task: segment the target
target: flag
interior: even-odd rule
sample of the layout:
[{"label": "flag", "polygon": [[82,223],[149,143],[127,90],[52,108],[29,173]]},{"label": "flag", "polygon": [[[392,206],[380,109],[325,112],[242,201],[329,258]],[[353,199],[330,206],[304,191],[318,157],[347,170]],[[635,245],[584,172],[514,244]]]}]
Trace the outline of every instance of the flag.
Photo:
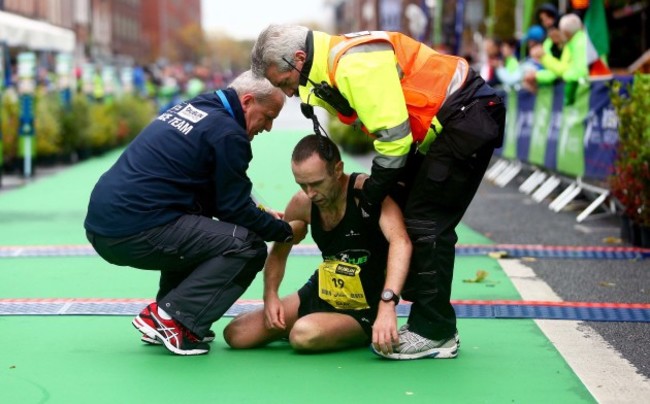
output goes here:
[{"label": "flag", "polygon": [[610,50],[609,39],[609,34],[606,17],[604,4],[604,0],[591,0],[587,11],[584,18],[584,24],[590,39],[598,55],[599,56],[606,60]]}]

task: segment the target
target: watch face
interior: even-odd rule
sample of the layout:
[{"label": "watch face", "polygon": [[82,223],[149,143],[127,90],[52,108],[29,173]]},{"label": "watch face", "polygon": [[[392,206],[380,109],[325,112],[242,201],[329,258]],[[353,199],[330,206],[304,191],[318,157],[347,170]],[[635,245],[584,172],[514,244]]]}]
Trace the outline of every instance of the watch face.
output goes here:
[{"label": "watch face", "polygon": [[393,298],[394,294],[393,292],[389,290],[384,290],[386,291],[383,291],[381,296],[382,300],[389,301]]}]

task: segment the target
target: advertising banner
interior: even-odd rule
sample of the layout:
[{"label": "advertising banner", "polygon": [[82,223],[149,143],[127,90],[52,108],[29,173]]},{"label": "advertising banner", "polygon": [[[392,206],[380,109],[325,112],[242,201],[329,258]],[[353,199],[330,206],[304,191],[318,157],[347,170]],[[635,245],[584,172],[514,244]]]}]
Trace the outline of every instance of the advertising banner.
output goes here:
[{"label": "advertising banner", "polygon": [[[616,151],[618,140],[618,118],[614,109],[610,101],[610,89],[611,81],[592,82],[591,89],[591,93],[589,99],[589,117],[586,125],[585,136],[585,176],[591,178],[605,180],[608,176],[612,174],[613,166],[616,156]],[[630,83],[631,79],[619,79],[623,82]]]},{"label": "advertising banner", "polygon": [[557,165],[557,145],[562,122],[564,99],[564,87],[563,83],[558,83],[553,86],[553,98],[550,122],[548,131],[546,151],[544,163],[544,166],[552,170],[555,170]]},{"label": "advertising banner", "polygon": [[528,162],[537,166],[543,166],[547,149],[548,132],[549,130],[552,110],[553,96],[553,86],[545,85],[547,86],[539,86],[537,90],[533,116],[533,125],[531,133],[530,146],[528,156]]},{"label": "advertising banner", "polygon": [[551,86],[540,86],[535,94],[525,90],[516,91],[512,90],[507,93],[507,113],[504,146],[494,153],[506,159],[514,159],[548,169],[571,177],[582,177],[604,181],[611,175],[616,157],[616,151],[619,139],[617,115],[611,103],[610,91],[613,79],[623,83],[623,91],[633,82],[632,76],[618,76],[611,80],[597,81],[577,85],[573,104],[566,105],[565,92],[565,83],[559,82]]},{"label": "advertising banner", "polygon": [[518,136],[517,129],[518,105],[518,96],[517,91],[513,90],[507,91],[506,102],[506,123],[503,146],[494,153],[499,154],[503,157],[509,159],[516,159],[517,137]]},{"label": "advertising banner", "polygon": [[517,122],[516,127],[517,139],[516,156],[519,160],[524,162],[528,161],[531,136],[533,128],[535,98],[535,94],[528,91],[523,90],[518,92],[517,98],[518,98]]},{"label": "advertising banner", "polygon": [[564,106],[562,121],[562,126],[559,135],[557,150],[557,171],[563,174],[576,177],[581,177],[585,174],[584,145],[585,122],[589,112],[589,97],[590,89],[589,84],[578,84],[576,89],[575,100],[572,104]]}]

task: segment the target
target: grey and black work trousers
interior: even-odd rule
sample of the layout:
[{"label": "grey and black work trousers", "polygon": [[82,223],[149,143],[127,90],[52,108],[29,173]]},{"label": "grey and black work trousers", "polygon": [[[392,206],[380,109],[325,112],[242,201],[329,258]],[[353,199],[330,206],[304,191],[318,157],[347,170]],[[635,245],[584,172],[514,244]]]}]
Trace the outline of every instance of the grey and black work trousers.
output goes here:
[{"label": "grey and black work trousers", "polygon": [[241,226],[196,215],[185,215],[168,224],[147,230],[132,236],[115,238],[100,236],[87,231],[87,237],[100,256],[112,264],[148,270],[160,270],[159,288],[156,299],[158,306],[198,336],[203,337],[213,324],[230,308],[249,286],[257,274],[263,267],[267,254],[267,246],[260,237]]},{"label": "grey and black work trousers", "polygon": [[[431,145],[426,157],[413,150],[409,156],[403,177],[400,181],[405,187],[396,187],[396,192],[391,193],[403,209],[407,230],[413,245],[413,250],[409,274],[401,296],[413,302],[408,320],[409,330],[430,339],[440,340],[450,338],[456,331],[456,314],[450,301],[455,257],[455,246],[458,239],[455,230],[476,193],[494,150],[502,141],[505,116],[505,110],[498,97],[482,99],[475,106],[476,117],[467,116],[468,121],[475,117],[479,122],[473,127],[474,133],[461,132],[450,125],[445,128]],[[462,147],[474,147],[464,156]],[[484,130],[499,131],[482,135]],[[481,144],[480,136],[485,136],[487,140]],[[480,120],[487,120],[483,125]]]}]

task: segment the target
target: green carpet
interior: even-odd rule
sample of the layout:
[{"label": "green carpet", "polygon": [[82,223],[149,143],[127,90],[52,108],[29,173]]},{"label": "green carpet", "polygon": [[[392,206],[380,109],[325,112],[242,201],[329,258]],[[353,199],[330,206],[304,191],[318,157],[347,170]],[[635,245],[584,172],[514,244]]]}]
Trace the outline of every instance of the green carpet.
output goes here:
[{"label": "green carpet", "polygon": [[[0,403],[66,403],[197,402],[241,403],[364,403],[380,402],[429,403],[594,402],[593,398],[532,320],[460,319],[461,350],[457,360],[383,361],[366,349],[314,355],[302,355],[292,352],[286,343],[277,343],[262,349],[239,351],[228,350],[220,335],[229,318],[220,319],[212,328],[218,334],[209,355],[198,357],[180,357],[169,354],[164,348],[147,346],[139,342],[139,334],[130,324],[131,316],[0,316]],[[75,165],[55,175],[39,179],[22,188],[0,194],[0,246],[87,244],[82,225],[90,192],[98,177],[115,161],[119,151]],[[156,294],[157,273],[110,265],[96,257],[52,257],[44,258],[0,258],[0,298],[151,298]],[[249,171],[257,194],[264,203],[280,211],[298,188],[293,182],[289,164],[292,147],[302,134],[277,130],[254,139],[254,158]],[[496,261],[487,257],[457,257],[453,299],[521,299]],[[318,263],[317,257],[291,256],[281,294],[291,293],[301,286]],[[487,239],[462,225],[459,230],[460,243],[490,243]],[[262,279],[259,275],[243,299],[261,299]],[[487,283],[467,283],[462,280],[473,278],[478,270],[488,271]],[[364,170],[353,159],[346,157],[346,172]]]}]

